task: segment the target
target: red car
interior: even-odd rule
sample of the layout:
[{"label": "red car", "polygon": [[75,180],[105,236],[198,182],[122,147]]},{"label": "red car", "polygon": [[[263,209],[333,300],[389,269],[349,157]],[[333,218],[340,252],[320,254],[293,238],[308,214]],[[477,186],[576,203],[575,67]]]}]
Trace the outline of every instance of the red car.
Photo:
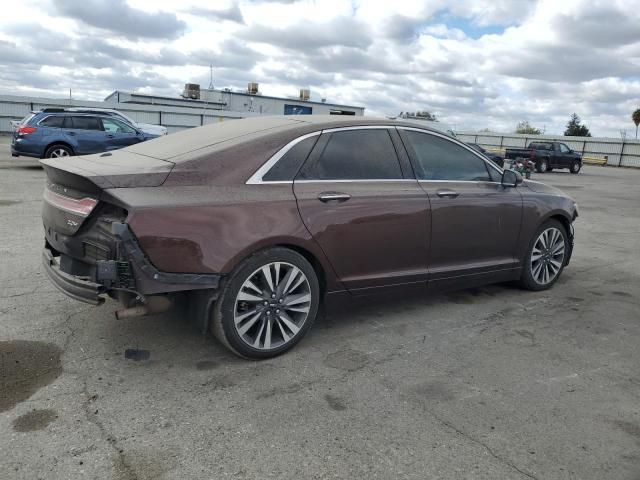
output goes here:
[{"label": "red car", "polygon": [[572,223],[578,214],[575,202],[557,189],[534,182],[524,182],[516,172],[505,171],[466,145],[442,133],[402,122],[360,117],[255,117],[197,128],[101,155],[42,160],[48,179],[43,210],[45,234],[44,263],[52,283],[77,300],[100,304],[106,294],[124,304],[120,318],[168,310],[177,294],[188,294],[194,315],[233,351],[245,357],[266,358],[282,353],[297,343],[312,325],[320,302],[341,295],[376,295],[386,290],[418,287],[430,291],[518,279],[525,288],[539,290],[551,287],[570,260],[573,242]]}]

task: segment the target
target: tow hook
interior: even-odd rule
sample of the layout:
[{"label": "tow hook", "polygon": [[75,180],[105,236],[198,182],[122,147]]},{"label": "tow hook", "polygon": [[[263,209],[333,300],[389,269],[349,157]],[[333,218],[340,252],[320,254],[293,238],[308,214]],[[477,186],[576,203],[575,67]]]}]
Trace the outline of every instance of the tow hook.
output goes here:
[{"label": "tow hook", "polygon": [[171,309],[174,303],[166,296],[156,295],[158,296],[152,296],[146,297],[145,303],[143,304],[128,308],[118,310],[115,312],[115,316],[118,320],[165,312]]}]

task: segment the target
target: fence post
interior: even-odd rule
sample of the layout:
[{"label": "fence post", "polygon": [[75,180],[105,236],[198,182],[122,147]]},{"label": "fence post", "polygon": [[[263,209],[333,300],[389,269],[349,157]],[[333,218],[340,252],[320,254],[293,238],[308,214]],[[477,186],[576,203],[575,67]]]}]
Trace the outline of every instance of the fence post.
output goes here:
[{"label": "fence post", "polygon": [[157,112],[159,113],[159,125],[162,125],[162,111]]},{"label": "fence post", "polygon": [[586,140],[584,140],[583,143],[582,152],[581,154],[584,158],[584,155],[586,147]]},{"label": "fence post", "polygon": [[622,142],[621,150],[620,154],[619,161],[617,166],[620,167],[622,163],[624,154],[625,143],[625,139],[623,137]]},{"label": "fence post", "polygon": [[475,136],[474,143],[477,144],[478,135],[476,134]]}]

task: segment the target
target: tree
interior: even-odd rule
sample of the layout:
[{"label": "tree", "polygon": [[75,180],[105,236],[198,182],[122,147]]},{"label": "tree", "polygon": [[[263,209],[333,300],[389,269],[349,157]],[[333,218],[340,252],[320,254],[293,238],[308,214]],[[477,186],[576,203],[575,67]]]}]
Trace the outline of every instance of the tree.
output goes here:
[{"label": "tree", "polygon": [[575,113],[573,113],[568,123],[565,131],[563,136],[572,136],[591,137],[589,130],[586,125],[582,125],[579,116]]},{"label": "tree", "polygon": [[542,132],[540,130],[530,125],[528,121],[527,120],[523,120],[517,124],[515,133],[522,134],[527,134],[538,135]]},{"label": "tree", "polygon": [[636,127],[636,136],[635,134],[636,140],[638,137],[638,127],[640,124],[640,107],[633,112],[631,116],[632,120]]}]

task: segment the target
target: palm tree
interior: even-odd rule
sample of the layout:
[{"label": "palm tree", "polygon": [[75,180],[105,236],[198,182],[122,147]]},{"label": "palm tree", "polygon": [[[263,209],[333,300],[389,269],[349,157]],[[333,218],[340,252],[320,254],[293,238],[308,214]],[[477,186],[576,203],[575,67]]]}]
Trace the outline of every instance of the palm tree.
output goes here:
[{"label": "palm tree", "polygon": [[640,124],[640,107],[633,112],[631,117],[636,127],[636,140],[638,137],[638,127]]}]

